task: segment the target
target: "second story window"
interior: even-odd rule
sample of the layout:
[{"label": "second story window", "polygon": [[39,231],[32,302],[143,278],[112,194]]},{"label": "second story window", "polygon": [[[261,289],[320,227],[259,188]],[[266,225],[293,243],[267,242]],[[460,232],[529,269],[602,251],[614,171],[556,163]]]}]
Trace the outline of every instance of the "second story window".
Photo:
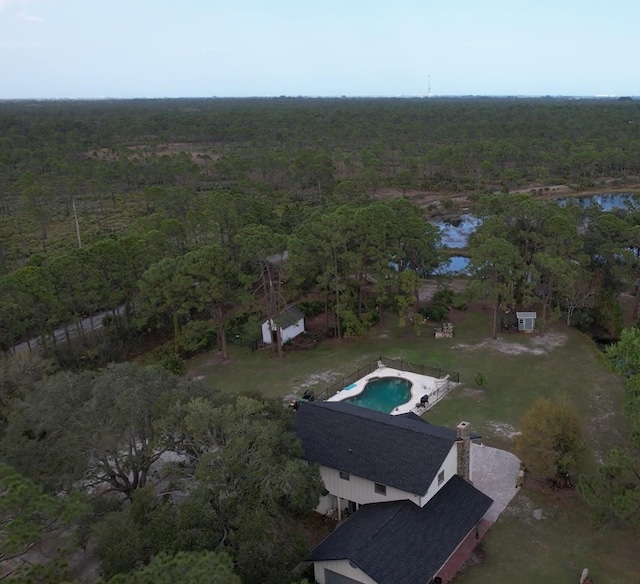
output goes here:
[{"label": "second story window", "polygon": [[346,472],[342,471],[339,471],[339,476],[341,479],[349,481],[350,479],[350,474]]},{"label": "second story window", "polygon": [[386,495],[386,486],[382,484],[376,483],[374,485],[374,489],[375,493],[383,495]]},{"label": "second story window", "polygon": [[438,486],[442,485],[444,481],[445,475],[445,473],[443,469],[438,475]]}]

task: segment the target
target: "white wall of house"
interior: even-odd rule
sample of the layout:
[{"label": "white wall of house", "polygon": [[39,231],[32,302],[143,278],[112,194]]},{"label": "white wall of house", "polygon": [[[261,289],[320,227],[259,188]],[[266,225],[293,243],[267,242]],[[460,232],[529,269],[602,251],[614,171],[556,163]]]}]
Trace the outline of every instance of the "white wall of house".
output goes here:
[{"label": "white wall of house", "polygon": [[347,560],[333,560],[329,561],[314,562],[314,576],[316,581],[320,584],[325,584],[325,568],[348,577],[362,584],[376,584],[378,583],[360,569],[356,567]]},{"label": "white wall of house", "polygon": [[[284,329],[281,329],[281,333],[282,343],[284,343],[304,332],[304,319],[300,319],[298,322]],[[265,344],[270,344],[273,342],[272,331],[275,331],[275,323],[271,320],[266,320],[262,325],[262,339]]]},{"label": "white wall of house", "polygon": [[289,340],[293,338],[304,332],[304,319],[301,319],[294,324],[282,330],[282,342],[285,343]]},{"label": "white wall of house", "polygon": [[[423,507],[447,482],[451,478],[457,473],[457,444],[454,444],[431,484],[428,489],[426,494],[420,497],[419,506]],[[440,473],[444,471],[443,479],[439,480]]]},{"label": "white wall of house", "polygon": [[410,500],[419,506],[421,496],[386,485],[386,495],[375,492],[375,482],[352,474],[349,475],[349,480],[341,478],[338,470],[320,465],[320,473],[326,488],[331,494],[340,497],[345,501],[342,507],[346,507],[346,500],[354,501],[360,505],[371,503],[385,502],[397,500]]},{"label": "white wall of house", "polygon": [[262,332],[262,338],[264,343],[267,344],[271,344],[272,342],[272,337],[270,323],[272,322],[269,320],[266,321],[261,324]]}]

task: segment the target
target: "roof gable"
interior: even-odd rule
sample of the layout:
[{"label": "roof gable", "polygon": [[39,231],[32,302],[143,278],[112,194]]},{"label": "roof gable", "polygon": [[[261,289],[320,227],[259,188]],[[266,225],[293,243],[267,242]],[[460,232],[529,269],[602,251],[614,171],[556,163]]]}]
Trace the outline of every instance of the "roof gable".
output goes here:
[{"label": "roof gable", "polygon": [[424,495],[457,439],[456,431],[430,424],[416,416],[393,416],[344,402],[302,402],[295,415],[294,427],[303,447],[303,457],[307,460],[415,494]]},{"label": "roof gable", "polygon": [[422,584],[431,580],[467,535],[484,515],[492,503],[490,498],[456,475],[422,508],[408,501],[402,501],[364,505],[313,550],[310,559],[314,561],[348,559],[380,584]]}]

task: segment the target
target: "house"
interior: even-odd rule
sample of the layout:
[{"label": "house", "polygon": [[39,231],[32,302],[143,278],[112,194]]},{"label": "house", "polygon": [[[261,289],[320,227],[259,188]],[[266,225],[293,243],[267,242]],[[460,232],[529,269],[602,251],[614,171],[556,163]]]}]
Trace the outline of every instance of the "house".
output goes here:
[{"label": "house", "polygon": [[433,425],[412,413],[392,416],[344,402],[301,402],[295,416],[294,426],[303,448],[303,458],[318,465],[325,488],[316,511],[341,518],[346,514],[350,517],[313,550],[310,558],[314,563],[315,579],[322,584],[425,584],[431,581],[460,545],[476,528],[493,501],[470,484],[470,443],[473,438],[468,423],[463,422],[454,430]]},{"label": "house", "polygon": [[535,328],[535,321],[537,317],[537,312],[516,312],[516,316],[518,325],[518,332],[524,332],[529,333],[534,332]]},{"label": "house", "polygon": [[300,310],[294,306],[290,306],[281,312],[277,317],[263,321],[261,325],[263,342],[266,344],[276,343],[278,327],[280,330],[281,343],[283,344],[301,334],[305,332],[304,323],[304,316]]}]

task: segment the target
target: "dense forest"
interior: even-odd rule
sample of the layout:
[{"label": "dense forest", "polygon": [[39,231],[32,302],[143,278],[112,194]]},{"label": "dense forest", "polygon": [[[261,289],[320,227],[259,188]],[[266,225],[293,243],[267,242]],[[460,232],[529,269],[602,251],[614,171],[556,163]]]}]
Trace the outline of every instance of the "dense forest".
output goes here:
[{"label": "dense forest", "polygon": [[[455,210],[446,196],[462,192],[474,196],[532,186],[541,193],[551,185],[566,184],[576,189],[597,186],[605,189],[631,183],[640,173],[640,108],[635,102],[602,100],[440,99],[280,99],[150,100],[87,102],[6,102],[1,105],[0,202],[0,295],[5,313],[0,341],[5,350],[18,341],[40,335],[44,343],[53,327],[100,311],[134,305],[138,282],[153,263],[168,257],[178,258],[203,246],[217,244],[237,268],[241,230],[260,225],[274,241],[259,244],[280,253],[287,237],[306,235],[341,205],[371,206],[369,213],[383,213],[381,205],[393,197],[408,195],[413,202],[440,201],[440,208]],[[422,253],[420,262],[434,270],[440,258]],[[433,232],[421,244],[436,247]],[[396,220],[405,229],[408,221],[396,212]],[[417,264],[416,249],[412,256],[399,259]]]},{"label": "dense forest", "polygon": [[[0,103],[0,349],[3,355],[0,390],[1,485],[4,493],[25,493],[0,506],[0,527],[14,538],[0,553],[0,568],[53,527],[75,523],[82,546],[90,542],[101,560],[103,577],[117,582],[140,581],[184,561],[229,581],[232,564],[245,582],[288,582],[291,567],[306,555],[299,518],[310,512],[321,485],[311,468],[297,463],[298,449],[284,408],[255,395],[227,396],[172,375],[184,373],[184,358],[215,346],[227,360],[231,339],[255,340],[259,319],[275,316],[295,301],[307,315],[325,314],[327,335],[358,338],[389,312],[407,327],[435,311],[418,303],[419,286],[447,259],[438,230],[427,220],[440,214],[456,215],[460,199],[483,221],[464,251],[470,260],[468,295],[457,302],[479,299],[492,309],[491,336],[496,337],[500,313],[512,307],[538,308],[541,328],[561,316],[568,324],[616,340],[624,327],[620,293],[635,294],[640,262],[640,208],[611,211],[554,203],[550,189],[562,184],[572,191],[623,189],[632,193],[640,175],[640,105],[632,101],[537,99],[210,99]],[[184,457],[159,477],[150,468],[167,451]],[[149,352],[162,369],[112,363]],[[89,492],[110,493],[89,503],[72,497]],[[241,478],[247,465],[257,469],[249,482]],[[261,484],[284,495],[269,499]],[[14,513],[28,518],[27,524],[13,522]],[[275,539],[256,539],[255,533],[272,533]],[[633,318],[638,319],[638,295],[634,295]],[[270,470],[258,463],[258,458],[270,460]]]}]

